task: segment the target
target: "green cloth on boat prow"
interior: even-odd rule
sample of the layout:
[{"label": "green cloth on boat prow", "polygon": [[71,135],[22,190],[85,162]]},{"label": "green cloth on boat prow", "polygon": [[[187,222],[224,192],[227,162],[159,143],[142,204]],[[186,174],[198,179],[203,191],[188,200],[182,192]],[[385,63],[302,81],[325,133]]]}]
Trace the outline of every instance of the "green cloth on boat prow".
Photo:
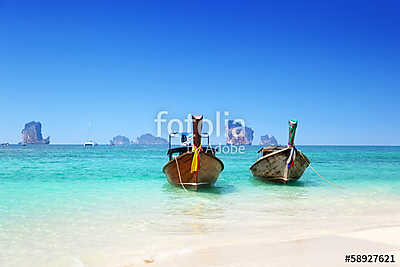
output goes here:
[{"label": "green cloth on boat prow", "polygon": [[298,123],[298,120],[289,120],[289,138],[288,145],[292,147],[294,146],[294,140],[297,127]]}]

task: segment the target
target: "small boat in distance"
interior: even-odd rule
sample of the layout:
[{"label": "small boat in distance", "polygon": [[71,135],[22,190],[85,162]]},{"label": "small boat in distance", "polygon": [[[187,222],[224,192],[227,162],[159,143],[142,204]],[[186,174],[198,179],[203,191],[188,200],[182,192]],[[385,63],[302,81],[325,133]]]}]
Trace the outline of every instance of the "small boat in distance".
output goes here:
[{"label": "small boat in distance", "polygon": [[250,167],[251,173],[255,176],[268,181],[277,182],[286,184],[289,182],[298,180],[302,175],[310,163],[309,159],[299,150],[294,147],[294,139],[297,126],[297,121],[293,120],[289,120],[289,139],[288,146],[270,146],[261,148],[257,153],[261,153],[261,157]]},{"label": "small boat in distance", "polygon": [[[187,133],[181,133],[181,142],[183,146],[172,148],[171,145],[171,137],[179,135],[176,133],[169,134],[169,148],[167,153],[169,158],[169,160],[162,169],[168,180],[168,182],[174,185],[179,186],[197,191],[199,187],[205,187],[213,185],[216,181],[220,173],[224,168],[222,161],[215,156],[216,149],[211,147],[209,143],[209,138],[208,134],[201,134],[203,115],[199,116],[192,116],[193,127],[192,144],[190,144],[190,140]],[[201,136],[208,138],[208,147],[201,147]]]},{"label": "small boat in distance", "polygon": [[98,145],[96,142],[92,141],[88,141],[84,143],[83,146],[86,147],[93,147]]},{"label": "small boat in distance", "polygon": [[9,143],[2,143],[1,146],[9,146]]}]

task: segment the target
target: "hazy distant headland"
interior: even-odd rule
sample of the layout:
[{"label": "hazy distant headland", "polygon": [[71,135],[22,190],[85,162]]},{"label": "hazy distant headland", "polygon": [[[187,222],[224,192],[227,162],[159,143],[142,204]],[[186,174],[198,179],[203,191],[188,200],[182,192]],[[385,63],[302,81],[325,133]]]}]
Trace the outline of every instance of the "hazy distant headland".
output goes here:
[{"label": "hazy distant headland", "polygon": [[110,145],[127,145],[132,144],[151,145],[168,144],[168,142],[165,138],[156,137],[151,134],[147,133],[137,137],[136,142],[134,141],[130,141],[128,137],[120,135],[116,136],[111,140],[110,141]]},{"label": "hazy distant headland", "polygon": [[130,143],[130,141],[128,137],[120,135],[114,137],[112,138],[114,139],[110,140],[110,144],[113,145],[129,145]]},{"label": "hazy distant headland", "polygon": [[148,145],[159,144],[168,144],[168,141],[165,139],[160,137],[156,137],[148,133],[147,134],[141,135],[141,136],[137,138],[137,142],[135,143],[140,144]]},{"label": "hazy distant headland", "polygon": [[43,139],[42,132],[41,133],[42,126],[40,122],[30,121],[32,122],[27,123],[21,133],[22,133],[22,144],[49,144],[50,142],[50,137]]},{"label": "hazy distant headland", "polygon": [[260,145],[273,145],[277,146],[278,144],[278,143],[275,137],[271,135],[270,137],[267,133],[266,135],[260,137]]}]

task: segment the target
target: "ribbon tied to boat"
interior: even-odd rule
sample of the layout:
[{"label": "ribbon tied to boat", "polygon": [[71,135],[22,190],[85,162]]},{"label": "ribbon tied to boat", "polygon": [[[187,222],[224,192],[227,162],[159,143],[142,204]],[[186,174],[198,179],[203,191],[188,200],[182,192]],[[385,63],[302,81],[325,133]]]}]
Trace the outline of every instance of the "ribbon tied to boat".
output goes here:
[{"label": "ribbon tied to boat", "polygon": [[295,160],[296,155],[296,151],[297,149],[293,146],[291,149],[291,151],[287,162],[288,164],[287,168],[289,169],[293,168]]},{"label": "ribbon tied to boat", "polygon": [[287,161],[287,168],[289,169],[293,168],[296,154],[296,149],[294,145],[294,140],[298,122],[297,120],[290,120],[289,123],[289,134],[288,147],[292,148],[291,149],[290,155]]},{"label": "ribbon tied to boat", "polygon": [[202,150],[201,145],[201,143],[199,147],[195,147],[197,146],[193,145],[193,155],[191,167],[191,173],[197,173],[199,169],[200,159],[200,153]]}]

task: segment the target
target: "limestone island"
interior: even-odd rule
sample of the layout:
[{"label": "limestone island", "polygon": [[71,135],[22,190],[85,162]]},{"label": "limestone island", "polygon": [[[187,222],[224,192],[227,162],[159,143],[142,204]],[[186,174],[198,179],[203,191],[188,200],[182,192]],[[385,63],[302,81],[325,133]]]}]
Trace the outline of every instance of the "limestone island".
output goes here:
[{"label": "limestone island", "polygon": [[112,138],[114,139],[110,140],[110,144],[113,145],[129,145],[130,143],[130,142],[129,138],[124,136],[119,135],[114,137]]},{"label": "limestone island", "polygon": [[228,122],[226,132],[227,130],[227,137],[226,144],[235,145],[251,145],[254,137],[254,132],[252,128],[247,127],[243,127],[242,123],[240,122],[236,122],[233,120],[229,120]]},{"label": "limestone island", "polygon": [[43,138],[41,130],[42,126],[40,122],[30,121],[32,122],[27,123],[22,131],[22,144],[49,144],[50,142],[50,137],[48,137],[44,139]]},{"label": "limestone island", "polygon": [[266,135],[260,137],[260,145],[266,146],[264,145],[270,145],[277,146],[278,144],[278,143],[275,137],[271,135],[270,137],[267,133]]},{"label": "limestone island", "polygon": [[148,134],[141,135],[141,136],[137,138],[137,144],[150,145],[168,144],[168,141],[165,139],[160,137],[156,137],[148,133]]}]

